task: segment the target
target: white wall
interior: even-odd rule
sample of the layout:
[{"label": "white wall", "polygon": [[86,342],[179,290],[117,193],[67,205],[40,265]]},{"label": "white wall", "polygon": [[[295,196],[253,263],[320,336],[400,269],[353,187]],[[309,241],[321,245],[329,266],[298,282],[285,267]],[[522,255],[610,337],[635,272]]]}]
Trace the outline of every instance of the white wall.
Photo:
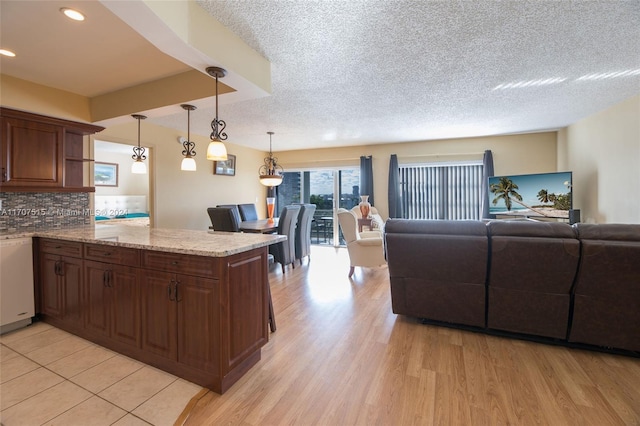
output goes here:
[{"label": "white wall", "polygon": [[559,133],[558,144],[558,169],[573,170],[574,196],[574,208],[581,209],[581,218],[583,222],[598,223],[640,223],[640,94],[606,110],[571,125]]}]

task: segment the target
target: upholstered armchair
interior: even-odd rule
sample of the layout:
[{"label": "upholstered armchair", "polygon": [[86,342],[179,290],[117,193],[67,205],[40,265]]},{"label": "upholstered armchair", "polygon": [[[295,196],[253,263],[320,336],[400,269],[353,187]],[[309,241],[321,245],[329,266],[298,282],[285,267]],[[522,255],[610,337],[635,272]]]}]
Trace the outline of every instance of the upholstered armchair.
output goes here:
[{"label": "upholstered armchair", "polygon": [[364,267],[374,267],[386,264],[384,253],[382,232],[376,231],[368,231],[358,232],[357,219],[356,214],[352,211],[341,208],[338,211],[338,219],[344,238],[346,242],[350,260],[350,266],[349,277],[353,276],[355,266]]}]

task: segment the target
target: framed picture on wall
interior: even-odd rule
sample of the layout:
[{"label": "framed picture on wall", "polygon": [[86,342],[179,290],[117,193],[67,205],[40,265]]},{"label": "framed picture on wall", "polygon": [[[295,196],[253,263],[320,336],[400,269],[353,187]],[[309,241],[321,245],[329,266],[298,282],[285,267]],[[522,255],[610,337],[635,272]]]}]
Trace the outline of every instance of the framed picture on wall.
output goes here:
[{"label": "framed picture on wall", "polygon": [[213,173],[217,175],[221,175],[234,176],[236,167],[236,155],[227,154],[228,159],[224,161],[214,161],[213,169]]},{"label": "framed picture on wall", "polygon": [[109,163],[95,162],[94,167],[94,182],[95,186],[101,186],[118,187],[118,163]]}]

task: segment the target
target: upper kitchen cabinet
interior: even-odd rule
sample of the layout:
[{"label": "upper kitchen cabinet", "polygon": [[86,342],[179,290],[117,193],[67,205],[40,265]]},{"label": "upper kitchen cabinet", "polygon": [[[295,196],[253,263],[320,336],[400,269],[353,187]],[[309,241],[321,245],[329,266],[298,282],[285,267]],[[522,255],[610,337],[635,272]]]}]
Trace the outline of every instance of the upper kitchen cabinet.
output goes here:
[{"label": "upper kitchen cabinet", "polygon": [[15,192],[89,192],[95,189],[89,185],[88,167],[84,166],[90,160],[84,157],[84,136],[100,132],[104,127],[59,119],[0,107],[1,127],[1,172],[0,191]]}]

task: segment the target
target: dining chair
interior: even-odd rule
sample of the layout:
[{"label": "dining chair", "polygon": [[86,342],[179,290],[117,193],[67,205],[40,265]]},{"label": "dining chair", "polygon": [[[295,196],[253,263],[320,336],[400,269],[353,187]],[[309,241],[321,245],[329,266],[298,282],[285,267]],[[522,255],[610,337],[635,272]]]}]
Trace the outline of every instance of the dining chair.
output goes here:
[{"label": "dining chair", "polygon": [[313,216],[316,209],[316,204],[302,204],[301,207],[298,218],[298,222],[295,234],[295,259],[300,261],[301,266],[302,264],[302,259],[308,256],[310,262],[311,231]]},{"label": "dining chair", "polygon": [[238,224],[242,221],[242,219],[239,210],[238,205],[234,204],[225,204],[223,205],[217,205],[217,207],[226,207],[231,208]]},{"label": "dining chair", "polygon": [[253,220],[258,220],[258,216],[256,206],[252,202],[248,204],[239,204],[238,207],[240,215],[242,221]]},{"label": "dining chair", "polygon": [[211,207],[207,209],[214,231],[240,232],[239,223],[234,213],[232,208],[228,207]]},{"label": "dining chair", "polygon": [[283,208],[280,215],[277,233],[281,235],[285,235],[288,237],[286,241],[276,243],[269,246],[269,251],[274,257],[274,261],[281,264],[283,274],[285,271],[285,266],[291,264],[294,269],[295,267],[295,235],[299,212],[301,207],[298,205],[288,205]]}]

